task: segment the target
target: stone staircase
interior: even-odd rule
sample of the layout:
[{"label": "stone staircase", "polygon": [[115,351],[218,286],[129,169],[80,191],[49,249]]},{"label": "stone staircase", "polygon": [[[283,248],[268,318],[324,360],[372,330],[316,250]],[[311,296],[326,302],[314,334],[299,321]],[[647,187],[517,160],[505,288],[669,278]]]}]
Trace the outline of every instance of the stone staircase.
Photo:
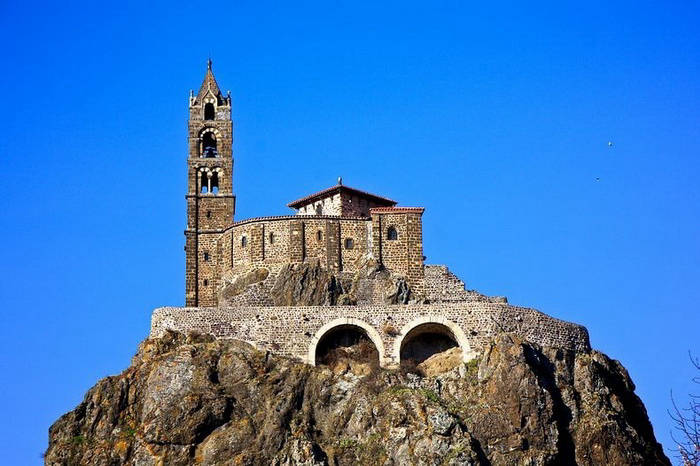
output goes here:
[{"label": "stone staircase", "polygon": [[504,297],[488,297],[476,291],[465,289],[465,283],[450,271],[447,266],[439,265],[425,265],[424,270],[425,288],[427,297],[431,303],[446,302],[463,302],[472,301],[504,303],[508,300]]}]

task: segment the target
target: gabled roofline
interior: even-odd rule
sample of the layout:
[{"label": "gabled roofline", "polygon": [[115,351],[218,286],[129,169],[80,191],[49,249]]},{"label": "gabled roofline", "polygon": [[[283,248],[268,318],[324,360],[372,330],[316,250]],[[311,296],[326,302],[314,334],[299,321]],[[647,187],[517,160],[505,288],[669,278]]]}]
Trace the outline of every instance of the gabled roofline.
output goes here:
[{"label": "gabled roofline", "polygon": [[374,201],[380,204],[384,204],[387,206],[392,206],[397,204],[397,202],[393,200],[344,185],[338,184],[331,187],[291,202],[287,204],[288,207],[297,209],[303,206],[311,203],[319,199],[344,192],[357,195]]}]

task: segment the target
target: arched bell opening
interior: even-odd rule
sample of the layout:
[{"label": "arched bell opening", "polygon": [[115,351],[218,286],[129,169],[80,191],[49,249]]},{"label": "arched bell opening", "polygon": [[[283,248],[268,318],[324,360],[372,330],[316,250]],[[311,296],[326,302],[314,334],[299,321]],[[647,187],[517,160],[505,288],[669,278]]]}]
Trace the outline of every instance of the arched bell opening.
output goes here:
[{"label": "arched bell opening", "polygon": [[202,138],[202,156],[205,158],[211,158],[218,157],[217,143],[216,136],[213,132],[205,132]]},{"label": "arched bell opening", "polygon": [[377,347],[367,333],[366,330],[359,326],[350,324],[336,326],[323,334],[316,345],[314,359],[316,365],[326,365],[332,367],[343,361],[352,361],[370,365],[371,366],[378,366],[380,362],[380,354]]},{"label": "arched bell opening", "polygon": [[449,350],[453,348],[460,348],[460,354],[462,349],[461,349],[457,339],[452,331],[445,325],[438,323],[424,323],[413,328],[402,338],[400,349],[400,359],[401,363],[410,363],[419,364],[431,357],[435,355]]}]

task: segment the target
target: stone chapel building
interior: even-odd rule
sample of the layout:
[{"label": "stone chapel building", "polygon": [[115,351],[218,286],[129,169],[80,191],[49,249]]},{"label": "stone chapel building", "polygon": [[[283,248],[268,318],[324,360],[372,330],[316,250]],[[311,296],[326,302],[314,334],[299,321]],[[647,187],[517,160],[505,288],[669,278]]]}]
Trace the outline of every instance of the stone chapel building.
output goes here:
[{"label": "stone chapel building", "polygon": [[219,304],[218,291],[222,284],[222,277],[231,271],[257,265],[278,269],[282,264],[317,260],[331,272],[348,275],[355,272],[363,257],[370,256],[388,269],[405,276],[414,293],[423,292],[422,207],[398,207],[396,201],[343,185],[341,178],[336,185],[287,204],[296,211],[296,215],[253,218],[234,222],[236,198],[233,189],[233,127],[230,95],[223,95],[213,74],[210,60],[202,86],[197,94],[189,98],[187,222],[186,235],[186,306],[215,306]]},{"label": "stone chapel building", "polygon": [[422,230],[423,207],[400,207],[395,200],[346,186],[339,179],[336,185],[288,203],[296,214],[235,220],[236,199],[233,187],[233,130],[231,96],[220,91],[209,60],[204,80],[197,94],[190,93],[189,104],[185,247],[185,307],[163,307],[153,310],[150,335],[155,338],[169,331],[206,333],[218,338],[233,338],[250,343],[257,348],[316,364],[329,348],[363,338],[371,342],[381,367],[394,367],[406,359],[423,359],[446,348],[459,347],[463,362],[474,358],[499,332],[510,332],[534,343],[583,351],[591,350],[586,328],[556,319],[534,309],[510,305],[505,298],[486,296],[470,289],[445,266],[424,264]]}]

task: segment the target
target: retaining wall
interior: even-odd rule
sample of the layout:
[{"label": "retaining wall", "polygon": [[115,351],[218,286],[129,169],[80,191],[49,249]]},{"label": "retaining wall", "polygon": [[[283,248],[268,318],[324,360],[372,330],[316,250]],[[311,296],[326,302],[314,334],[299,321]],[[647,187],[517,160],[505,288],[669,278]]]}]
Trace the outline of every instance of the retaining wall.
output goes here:
[{"label": "retaining wall", "polygon": [[327,331],[342,325],[352,325],[363,328],[380,352],[380,364],[385,367],[399,364],[402,338],[414,328],[427,322],[444,325],[461,346],[465,360],[471,359],[481,352],[490,339],[499,332],[511,332],[526,340],[545,346],[559,347],[584,352],[590,351],[589,335],[585,327],[553,318],[534,309],[489,302],[465,302],[416,305],[276,307],[200,308],[162,307],[153,311],[150,336],[159,337],[167,330],[189,333],[194,331],[213,335],[219,338],[231,338],[248,342],[259,348],[283,355],[298,358],[313,365],[316,344]]}]

